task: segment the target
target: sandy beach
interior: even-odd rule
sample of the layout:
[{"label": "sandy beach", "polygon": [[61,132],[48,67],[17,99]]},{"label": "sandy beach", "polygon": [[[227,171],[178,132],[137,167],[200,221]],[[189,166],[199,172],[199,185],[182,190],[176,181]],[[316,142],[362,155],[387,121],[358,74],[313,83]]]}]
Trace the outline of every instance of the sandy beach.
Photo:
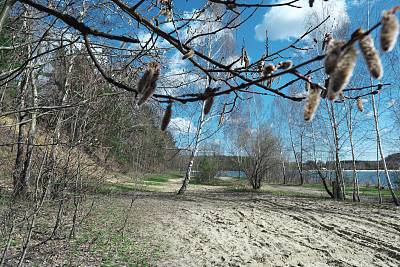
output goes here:
[{"label": "sandy beach", "polygon": [[177,189],[175,181],[161,193],[143,192],[136,201],[137,220],[142,225],[137,234],[141,238],[151,240],[164,246],[170,256],[155,262],[155,266],[400,266],[400,218],[399,209],[389,204],[382,205],[358,204],[321,199],[305,198],[294,196],[260,193],[225,191],[216,187],[204,187],[189,188],[185,197],[174,197],[171,188]]}]

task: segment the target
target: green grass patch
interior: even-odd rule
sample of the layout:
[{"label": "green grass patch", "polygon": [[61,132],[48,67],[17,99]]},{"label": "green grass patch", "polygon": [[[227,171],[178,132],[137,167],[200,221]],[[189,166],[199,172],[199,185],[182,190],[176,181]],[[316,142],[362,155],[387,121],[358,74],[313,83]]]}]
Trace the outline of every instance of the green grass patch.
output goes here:
[{"label": "green grass patch", "polygon": [[207,182],[206,183],[197,181],[192,177],[189,182],[190,185],[203,185],[220,186],[228,186],[226,187],[233,186],[234,184],[234,183],[217,178],[215,178]]},{"label": "green grass patch", "polygon": [[150,174],[146,175],[145,180],[146,182],[150,182],[165,183],[172,179],[182,178],[183,176],[183,175],[175,173],[171,173],[165,172],[167,173],[157,174]]}]

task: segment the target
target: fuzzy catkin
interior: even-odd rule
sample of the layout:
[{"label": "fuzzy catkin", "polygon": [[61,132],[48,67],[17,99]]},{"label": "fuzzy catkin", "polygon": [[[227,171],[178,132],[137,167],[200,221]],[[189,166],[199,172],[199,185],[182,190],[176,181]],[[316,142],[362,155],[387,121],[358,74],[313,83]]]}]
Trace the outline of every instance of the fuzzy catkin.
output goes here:
[{"label": "fuzzy catkin", "polygon": [[352,46],[348,46],[342,52],[340,56],[337,61],[337,64],[335,70],[331,76],[328,89],[328,99],[333,102],[348,83],[353,73],[353,71],[357,58],[358,51]]},{"label": "fuzzy catkin", "polygon": [[204,114],[207,115],[210,111],[212,107],[214,100],[214,99],[215,98],[211,97],[207,99],[205,103],[204,110]]},{"label": "fuzzy catkin", "polygon": [[164,131],[166,130],[171,120],[172,114],[172,104],[169,104],[166,109],[162,120],[161,126],[161,130]]},{"label": "fuzzy catkin", "polygon": [[376,79],[380,79],[382,77],[383,73],[383,67],[377,50],[375,49],[374,42],[370,35],[366,35],[368,36],[365,36],[359,40],[359,46],[364,57],[366,63],[368,67],[370,73],[372,77]]},{"label": "fuzzy catkin", "polygon": [[[210,97],[205,100],[204,109],[204,114],[207,115],[210,111],[212,107],[214,100],[214,98],[212,97]],[[207,87],[204,94],[207,96],[211,95],[213,93],[213,89],[209,87]]]},{"label": "fuzzy catkin", "polygon": [[264,76],[267,76],[273,74],[275,72],[275,68],[274,64],[270,63],[269,64],[264,66],[263,73]]},{"label": "fuzzy catkin", "polygon": [[380,39],[381,47],[382,51],[386,52],[390,52],[394,47],[395,43],[396,43],[399,32],[399,23],[397,18],[396,15],[394,15],[392,10],[387,10],[383,12],[382,25],[380,33]]},{"label": "fuzzy catkin", "polygon": [[139,99],[137,103],[139,106],[146,102],[147,100],[151,98],[151,97],[155,91],[157,86],[157,81],[160,74],[160,69],[157,63],[153,62],[149,64],[149,69],[151,69],[153,73],[147,87],[146,86],[142,92],[142,96]]},{"label": "fuzzy catkin", "polygon": [[315,113],[320,101],[320,92],[319,88],[313,86],[309,93],[308,93],[305,106],[303,112],[303,116],[305,121],[310,121],[314,117]]},{"label": "fuzzy catkin", "polygon": [[153,75],[153,69],[147,68],[145,72],[140,79],[138,83],[138,89],[139,93],[142,93],[149,85]]},{"label": "fuzzy catkin", "polygon": [[283,63],[282,62],[281,68],[284,70],[286,70],[292,67],[293,64],[292,61],[289,60],[287,61]]},{"label": "fuzzy catkin", "polygon": [[341,53],[341,49],[344,44],[343,40],[334,39],[329,42],[326,56],[325,61],[325,73],[329,75],[333,73],[336,67],[337,63],[337,61]]},{"label": "fuzzy catkin", "polygon": [[364,111],[364,109],[362,101],[360,97],[359,96],[356,100],[356,104],[359,111],[362,112]]}]

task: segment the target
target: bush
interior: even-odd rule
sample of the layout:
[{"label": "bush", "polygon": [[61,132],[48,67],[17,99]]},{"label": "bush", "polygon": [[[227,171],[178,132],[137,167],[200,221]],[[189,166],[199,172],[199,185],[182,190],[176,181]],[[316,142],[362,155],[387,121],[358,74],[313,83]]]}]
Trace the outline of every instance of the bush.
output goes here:
[{"label": "bush", "polygon": [[199,164],[199,174],[195,176],[195,182],[198,183],[208,184],[212,182],[212,181],[215,177],[217,173],[217,167],[214,158],[210,157],[202,157],[202,158]]}]

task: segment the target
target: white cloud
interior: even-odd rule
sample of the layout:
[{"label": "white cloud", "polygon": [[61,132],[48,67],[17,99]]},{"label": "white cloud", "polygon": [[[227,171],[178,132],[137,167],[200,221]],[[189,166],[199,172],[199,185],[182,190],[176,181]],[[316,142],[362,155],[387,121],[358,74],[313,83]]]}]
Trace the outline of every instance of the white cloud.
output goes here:
[{"label": "white cloud", "polygon": [[[329,1],[316,1],[313,7],[310,8],[307,0],[301,0],[295,4],[303,7],[299,9],[287,6],[270,8],[272,9],[265,13],[262,23],[255,26],[256,35],[256,39],[263,41],[265,40],[265,32],[268,31],[268,36],[270,40],[286,40],[292,38],[297,38],[304,34],[310,26],[315,26],[329,15],[331,16],[327,22],[329,27],[333,24],[335,28],[339,27],[350,20],[347,13],[345,0]],[[276,3],[282,3],[287,2],[286,0],[280,0]]]},{"label": "white cloud", "polygon": [[179,117],[171,119],[169,126],[169,128],[172,132],[177,133],[194,133],[196,129],[194,125],[189,119],[185,118],[184,118]]},{"label": "white cloud", "polygon": [[396,103],[396,100],[395,99],[391,99],[388,104],[389,107],[393,107]]},{"label": "white cloud", "polygon": [[168,22],[163,24],[162,23],[161,28],[162,30],[167,32],[170,31],[174,30],[175,28],[172,22]]}]

